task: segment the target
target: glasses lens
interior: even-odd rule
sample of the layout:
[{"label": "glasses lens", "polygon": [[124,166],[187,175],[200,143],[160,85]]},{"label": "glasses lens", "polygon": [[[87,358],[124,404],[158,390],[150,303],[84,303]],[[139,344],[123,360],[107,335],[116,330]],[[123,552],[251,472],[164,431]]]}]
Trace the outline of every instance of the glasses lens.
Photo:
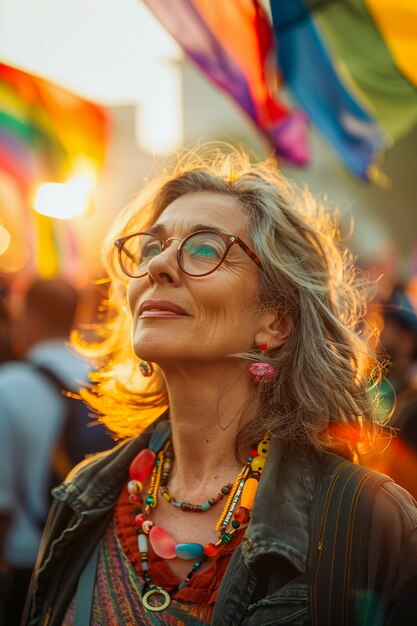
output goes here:
[{"label": "glasses lens", "polygon": [[227,246],[221,237],[216,233],[209,231],[205,231],[192,234],[183,243],[180,250],[180,262],[182,269],[190,275],[199,276],[210,273],[220,265],[225,255]]},{"label": "glasses lens", "polygon": [[149,261],[155,256],[161,253],[162,249],[162,243],[152,235],[144,233],[145,234],[136,234],[132,236],[123,243],[120,254],[120,260],[122,267],[127,274],[134,277],[144,276],[147,273]]}]

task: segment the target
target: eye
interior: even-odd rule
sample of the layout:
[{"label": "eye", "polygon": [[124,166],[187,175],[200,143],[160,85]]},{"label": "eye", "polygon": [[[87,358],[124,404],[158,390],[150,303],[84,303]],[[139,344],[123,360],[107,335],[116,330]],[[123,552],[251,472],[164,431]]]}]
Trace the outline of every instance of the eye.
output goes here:
[{"label": "eye", "polygon": [[219,260],[224,256],[225,245],[221,238],[214,234],[198,234],[188,239],[184,246],[184,248],[188,255],[195,258],[199,258],[209,260]]},{"label": "eye", "polygon": [[149,239],[143,241],[141,246],[140,255],[140,261],[148,260],[160,254],[162,250],[161,242],[155,239],[151,239],[147,238]]}]

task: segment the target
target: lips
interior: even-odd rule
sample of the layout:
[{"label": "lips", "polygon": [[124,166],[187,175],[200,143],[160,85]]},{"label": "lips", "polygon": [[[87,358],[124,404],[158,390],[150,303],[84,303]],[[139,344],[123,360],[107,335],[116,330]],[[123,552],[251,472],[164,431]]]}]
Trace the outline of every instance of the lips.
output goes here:
[{"label": "lips", "polygon": [[186,316],[187,314],[182,308],[172,302],[160,300],[145,300],[141,305],[139,309],[139,315],[141,318],[150,317],[171,317]]}]

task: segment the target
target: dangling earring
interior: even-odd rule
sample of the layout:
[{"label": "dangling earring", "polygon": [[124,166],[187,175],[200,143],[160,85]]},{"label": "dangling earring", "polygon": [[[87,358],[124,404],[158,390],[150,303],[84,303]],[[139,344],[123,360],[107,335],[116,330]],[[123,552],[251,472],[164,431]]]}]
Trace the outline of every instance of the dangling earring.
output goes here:
[{"label": "dangling earring", "polygon": [[[257,362],[250,365],[248,369],[250,377],[256,382],[268,382],[272,380],[276,375],[276,371],[273,366],[266,362]],[[262,342],[261,347],[261,355],[266,352],[267,348],[267,344]]]},{"label": "dangling earring", "polygon": [[147,361],[141,360],[139,364],[139,368],[141,372],[141,374],[145,377],[150,377],[154,373],[154,369],[152,363]]}]

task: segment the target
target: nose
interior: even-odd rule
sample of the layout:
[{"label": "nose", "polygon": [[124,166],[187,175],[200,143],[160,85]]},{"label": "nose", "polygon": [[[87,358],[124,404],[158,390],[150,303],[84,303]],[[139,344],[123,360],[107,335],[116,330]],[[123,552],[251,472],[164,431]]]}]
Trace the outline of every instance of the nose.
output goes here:
[{"label": "nose", "polygon": [[175,243],[171,243],[171,245],[167,246],[162,252],[150,260],[148,266],[148,278],[151,283],[167,282],[173,285],[181,284],[181,271],[178,264],[177,257],[177,246]]}]

